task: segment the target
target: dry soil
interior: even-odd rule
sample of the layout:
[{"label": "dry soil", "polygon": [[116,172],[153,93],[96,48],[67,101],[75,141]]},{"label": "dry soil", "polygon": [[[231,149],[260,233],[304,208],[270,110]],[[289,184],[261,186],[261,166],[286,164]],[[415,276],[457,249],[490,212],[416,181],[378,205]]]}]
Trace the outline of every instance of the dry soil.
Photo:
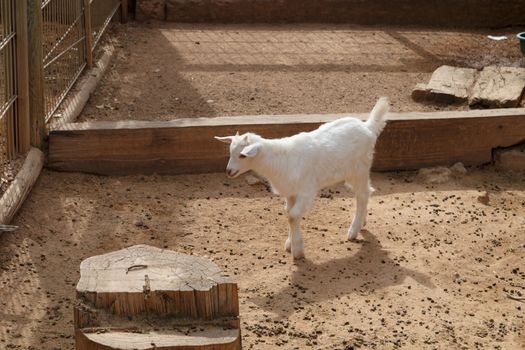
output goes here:
[{"label": "dry soil", "polygon": [[[468,109],[466,105],[452,106],[425,105],[412,101],[411,92],[417,83],[427,83],[433,70],[443,64],[480,68],[489,65],[525,66],[515,34],[519,29],[468,32],[464,31],[393,28],[367,28],[344,25],[220,25],[153,22],[116,27],[115,34],[117,50],[112,66],[88,104],[81,118],[82,121],[131,119],[138,120],[167,120],[184,117],[212,117],[230,115],[288,114],[311,113],[348,113],[367,112],[379,96],[390,96],[393,111],[420,111]],[[493,41],[487,38],[487,34],[508,36],[509,40]]]},{"label": "dry soil", "polygon": [[525,347],[524,319],[525,273],[525,174],[470,169],[468,173],[437,185],[426,184],[414,173],[373,174],[377,191],[371,199],[367,226],[356,242],[346,242],[345,237],[355,205],[351,193],[342,186],[323,191],[303,224],[307,259],[295,263],[283,249],[288,227],[282,200],[269,192],[265,185],[248,185],[243,177],[232,180],[221,174],[166,177],[101,177],[45,171],[15,220],[20,230],[0,235],[0,349],[73,349],[73,308],[80,261],[85,258],[136,244],[145,244],[208,257],[235,276],[239,283],[243,342],[245,349],[349,349],[360,347],[370,349],[474,349],[478,348],[521,349]]}]

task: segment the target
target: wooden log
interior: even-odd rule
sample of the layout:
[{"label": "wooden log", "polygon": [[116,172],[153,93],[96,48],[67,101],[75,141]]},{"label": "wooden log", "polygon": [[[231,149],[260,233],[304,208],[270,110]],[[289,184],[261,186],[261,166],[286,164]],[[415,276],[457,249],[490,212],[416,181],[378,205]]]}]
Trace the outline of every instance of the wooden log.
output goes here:
[{"label": "wooden log", "polygon": [[51,127],[55,127],[62,124],[74,122],[80,114],[84,108],[91,95],[104,75],[108,68],[115,51],[113,45],[109,45],[105,47],[101,58],[97,62],[95,66],[84,74],[78,83],[78,88],[74,95],[67,99],[68,103],[64,108],[61,118],[54,118],[51,122]]},{"label": "wooden log", "polygon": [[120,331],[115,330],[110,332],[105,331],[96,331],[92,333],[86,332],[78,332],[76,340],[76,346],[77,350],[81,349],[92,350],[110,350],[114,349],[125,350],[174,350],[178,349],[185,350],[223,350],[240,349],[239,344],[239,333],[238,329],[224,329],[215,327],[211,328],[190,329],[183,331],[169,330],[161,332],[154,332]]},{"label": "wooden log", "polygon": [[42,149],[46,133],[45,124],[44,84],[43,59],[43,37],[42,0],[28,0],[27,4],[28,16],[27,14],[28,24],[28,47],[29,56],[28,60],[29,74],[29,90],[31,134],[31,145],[38,148]]},{"label": "wooden log", "polygon": [[138,245],[123,250],[89,258],[82,262],[80,268],[80,279],[76,288],[78,303],[74,311],[77,350],[108,349],[226,349],[240,349],[240,329],[237,285],[214,264],[206,259],[143,245]]},{"label": "wooden log", "polygon": [[28,153],[22,167],[0,200],[0,223],[7,224],[11,221],[14,216],[23,203],[37,179],[44,164],[44,155],[38,148],[32,148]]},{"label": "wooden log", "polygon": [[[322,123],[337,119],[344,115],[294,115],[290,116],[263,116],[181,119],[169,121],[146,122],[134,121],[80,123],[62,125],[50,132],[49,168],[61,171],[76,171],[108,175],[143,174],[179,174],[224,171],[228,157],[228,147],[217,142],[213,137],[233,134],[237,131],[243,132],[252,131],[269,138],[282,137],[315,129]],[[379,171],[420,168],[429,166],[446,165],[461,161],[466,165],[477,165],[491,162],[493,148],[512,146],[525,140],[525,109],[499,109],[461,112],[409,113],[391,113],[386,127],[377,143],[373,169]],[[362,119],[368,118],[366,114],[352,115]]]}]

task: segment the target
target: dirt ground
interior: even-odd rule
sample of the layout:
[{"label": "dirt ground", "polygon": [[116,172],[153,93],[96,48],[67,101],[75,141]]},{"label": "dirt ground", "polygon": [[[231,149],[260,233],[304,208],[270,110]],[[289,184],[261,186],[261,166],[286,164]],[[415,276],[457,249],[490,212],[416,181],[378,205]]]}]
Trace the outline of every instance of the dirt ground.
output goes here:
[{"label": "dirt ground", "polygon": [[[411,92],[417,83],[427,83],[433,70],[443,64],[480,68],[489,64],[519,66],[525,66],[516,36],[517,28],[479,32],[451,31],[397,28],[365,28],[341,25],[233,25],[179,24],[160,22],[116,26],[114,33],[117,41],[117,50],[112,66],[88,104],[81,118],[82,121],[131,119],[140,120],[167,120],[183,117],[212,117],[230,115],[367,112],[379,96],[390,96],[393,111],[425,111],[455,109],[467,109],[467,106],[443,106],[425,105],[412,101]],[[509,40],[493,41],[487,38],[487,34],[508,36]]]},{"label": "dirt ground", "polygon": [[0,235],[0,349],[64,350],[73,348],[73,309],[81,259],[137,244],[148,244],[211,258],[224,270],[233,273],[239,284],[243,342],[245,349],[350,349],[354,348],[381,349],[523,349],[525,345],[524,308],[525,284],[525,178],[523,173],[504,173],[489,169],[469,169],[468,173],[438,185],[426,184],[412,172],[373,174],[376,192],[371,199],[367,229],[362,232],[357,242],[344,241],[356,202],[342,186],[323,191],[302,226],[305,236],[306,259],[295,264],[283,248],[288,229],[282,199],[269,193],[265,185],[249,185],[243,177],[231,181],[222,174],[164,177],[102,177],[45,171],[14,221],[20,230]]}]

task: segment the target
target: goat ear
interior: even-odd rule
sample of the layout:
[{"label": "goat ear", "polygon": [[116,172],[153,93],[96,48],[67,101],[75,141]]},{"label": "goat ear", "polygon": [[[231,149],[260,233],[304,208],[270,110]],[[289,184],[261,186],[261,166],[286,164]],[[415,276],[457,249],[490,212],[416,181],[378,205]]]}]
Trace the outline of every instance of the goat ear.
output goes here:
[{"label": "goat ear", "polygon": [[237,131],[235,136],[239,136],[239,131]]},{"label": "goat ear", "polygon": [[235,136],[228,136],[222,137],[216,136],[214,137],[217,141],[218,140],[225,143],[231,144],[234,137]]},{"label": "goat ear", "polygon": [[257,154],[259,150],[260,144],[256,143],[255,144],[249,145],[244,148],[241,152],[241,154],[247,157],[255,157]]}]

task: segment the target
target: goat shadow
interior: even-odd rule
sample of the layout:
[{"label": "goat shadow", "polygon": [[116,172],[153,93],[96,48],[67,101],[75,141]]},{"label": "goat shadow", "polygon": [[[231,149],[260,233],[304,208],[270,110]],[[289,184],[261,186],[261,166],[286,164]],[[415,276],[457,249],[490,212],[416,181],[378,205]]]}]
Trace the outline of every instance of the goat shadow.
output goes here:
[{"label": "goat shadow", "polygon": [[273,294],[249,298],[247,299],[263,309],[274,314],[279,318],[287,317],[295,312],[296,307],[326,300],[335,299],[354,293],[363,295],[372,294],[377,290],[397,285],[403,284],[408,276],[426,288],[435,289],[430,276],[412,269],[403,267],[389,256],[389,251],[384,249],[379,241],[373,234],[366,230],[360,231],[364,238],[353,243],[360,245],[359,250],[353,255],[343,258],[330,260],[319,264],[307,259],[296,262],[297,269],[292,273],[290,281],[287,286]]}]

